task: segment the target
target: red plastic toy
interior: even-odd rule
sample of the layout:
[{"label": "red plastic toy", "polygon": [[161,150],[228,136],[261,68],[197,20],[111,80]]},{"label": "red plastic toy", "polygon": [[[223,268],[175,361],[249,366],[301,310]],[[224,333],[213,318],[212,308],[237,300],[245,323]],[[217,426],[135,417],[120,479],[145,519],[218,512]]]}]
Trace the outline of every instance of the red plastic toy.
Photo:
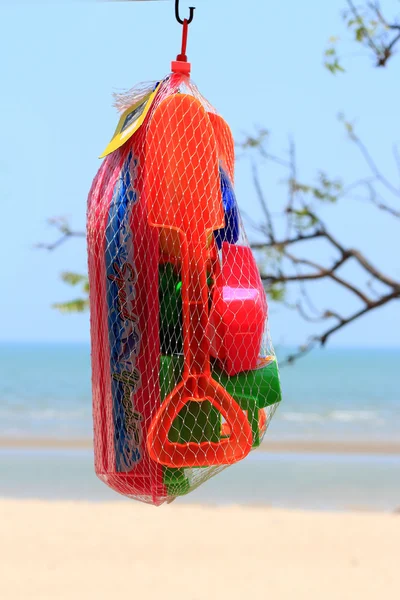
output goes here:
[{"label": "red plastic toy", "polygon": [[222,267],[216,278],[210,320],[211,354],[220,361],[225,372],[229,375],[234,375],[243,371],[248,371],[256,368],[260,353],[262,337],[267,316],[267,304],[261,279],[251,249],[245,246],[235,245],[224,242],[222,246]]}]

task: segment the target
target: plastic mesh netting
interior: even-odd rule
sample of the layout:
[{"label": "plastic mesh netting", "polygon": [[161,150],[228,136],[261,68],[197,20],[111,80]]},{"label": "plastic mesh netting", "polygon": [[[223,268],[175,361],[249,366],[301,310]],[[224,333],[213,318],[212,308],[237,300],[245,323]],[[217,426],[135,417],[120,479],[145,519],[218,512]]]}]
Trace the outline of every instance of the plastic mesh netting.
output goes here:
[{"label": "plastic mesh netting", "polygon": [[227,466],[242,459],[261,442],[281,396],[277,363],[268,333],[267,303],[263,286],[241,220],[234,192],[234,144],[229,127],[186,76],[174,73],[161,82],[142,85],[115,99],[121,111],[141,101],[156,88],[155,97],[140,128],[119,148],[105,158],[89,193],[87,224],[91,317],[93,406],[96,474],[108,485],[124,495],[158,505],[188,492]]}]

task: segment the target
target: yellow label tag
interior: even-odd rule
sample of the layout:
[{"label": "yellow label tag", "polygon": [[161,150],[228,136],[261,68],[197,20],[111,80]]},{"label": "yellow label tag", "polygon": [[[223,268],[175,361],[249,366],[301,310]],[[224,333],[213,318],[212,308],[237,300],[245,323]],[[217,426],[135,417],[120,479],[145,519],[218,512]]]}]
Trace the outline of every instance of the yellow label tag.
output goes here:
[{"label": "yellow label tag", "polygon": [[102,154],[99,158],[103,158],[110,154],[119,148],[140,128],[153,102],[159,86],[159,83],[152,93],[148,94],[137,103],[126,110],[125,110],[120,119],[112,139]]}]

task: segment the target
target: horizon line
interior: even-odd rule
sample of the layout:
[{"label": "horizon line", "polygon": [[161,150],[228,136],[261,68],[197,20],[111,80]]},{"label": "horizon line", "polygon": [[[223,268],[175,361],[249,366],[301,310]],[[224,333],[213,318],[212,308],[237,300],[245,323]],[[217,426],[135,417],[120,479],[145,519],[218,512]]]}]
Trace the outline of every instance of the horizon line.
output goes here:
[{"label": "horizon line", "polygon": [[[78,345],[90,347],[90,340],[14,340],[0,339],[0,345]],[[382,345],[375,343],[371,345],[362,344],[348,345],[341,345],[331,344],[325,347],[317,346],[313,350],[384,350],[400,350],[400,343],[397,345],[392,344]],[[301,344],[292,343],[288,344],[273,344],[275,351],[282,349],[291,349],[289,350],[297,349]]]}]

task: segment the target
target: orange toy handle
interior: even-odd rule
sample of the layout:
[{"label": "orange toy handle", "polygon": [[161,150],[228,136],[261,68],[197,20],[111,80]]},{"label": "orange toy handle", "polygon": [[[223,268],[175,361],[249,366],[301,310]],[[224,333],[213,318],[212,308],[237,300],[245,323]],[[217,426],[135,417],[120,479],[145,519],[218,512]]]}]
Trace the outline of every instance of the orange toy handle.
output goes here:
[{"label": "orange toy handle", "polygon": [[[167,396],[152,422],[147,441],[150,456],[159,463],[171,467],[196,467],[234,463],[247,456],[252,444],[252,435],[251,428],[243,410],[224,388],[212,379],[209,359],[210,343],[207,335],[208,321],[208,292],[206,267],[208,259],[208,252],[205,238],[203,244],[192,240],[188,243],[185,235],[181,234],[182,284],[182,302],[185,362],[182,382]],[[201,402],[205,400],[212,404],[222,415],[229,431],[229,438],[222,439],[218,442],[187,442],[183,443],[171,442],[168,438],[168,434],[183,407],[189,402]]]},{"label": "orange toy handle", "polygon": [[208,323],[208,300],[207,269],[208,253],[206,243],[207,233],[205,233],[202,245],[201,240],[188,240],[185,235],[181,234],[181,252],[182,266],[181,270],[182,284],[182,302],[185,362],[183,375],[184,379],[190,375],[211,375],[210,362],[210,343],[207,335]]},{"label": "orange toy handle", "polygon": [[[208,292],[206,267],[208,259],[208,253],[205,234],[203,242],[197,238],[188,240],[181,232],[182,286],[182,301],[185,361],[182,383],[167,396],[152,422],[148,435],[148,448],[151,457],[158,462],[169,467],[196,467],[234,463],[247,456],[252,444],[252,432],[244,412],[226,390],[211,378],[210,359],[210,342],[207,335],[208,323]],[[168,433],[183,407],[189,402],[202,402],[206,400],[212,404],[223,416],[229,429],[229,438],[222,439],[218,442],[187,442],[183,443],[171,442],[168,438]]]},{"label": "orange toy handle", "polygon": [[[147,439],[147,445],[150,456],[157,462],[169,467],[201,467],[215,465],[232,464],[244,458],[252,448],[252,433],[250,425],[243,411],[221,385],[209,378],[201,376],[197,379],[189,378],[187,382],[183,382],[166,398],[152,422]],[[196,397],[188,397],[187,392],[192,387],[190,391],[201,395],[211,403],[222,415],[226,421],[227,432],[229,437],[216,442],[205,441],[200,443],[192,442],[179,443],[169,441],[168,434],[175,419],[188,401],[196,401]]]},{"label": "orange toy handle", "polygon": [[[258,414],[258,426],[259,434],[262,435],[265,433],[266,429],[267,417],[264,409],[259,409]],[[228,436],[230,436],[231,432],[231,430],[229,425],[227,422],[222,424],[221,430],[221,434],[223,437]]]}]

